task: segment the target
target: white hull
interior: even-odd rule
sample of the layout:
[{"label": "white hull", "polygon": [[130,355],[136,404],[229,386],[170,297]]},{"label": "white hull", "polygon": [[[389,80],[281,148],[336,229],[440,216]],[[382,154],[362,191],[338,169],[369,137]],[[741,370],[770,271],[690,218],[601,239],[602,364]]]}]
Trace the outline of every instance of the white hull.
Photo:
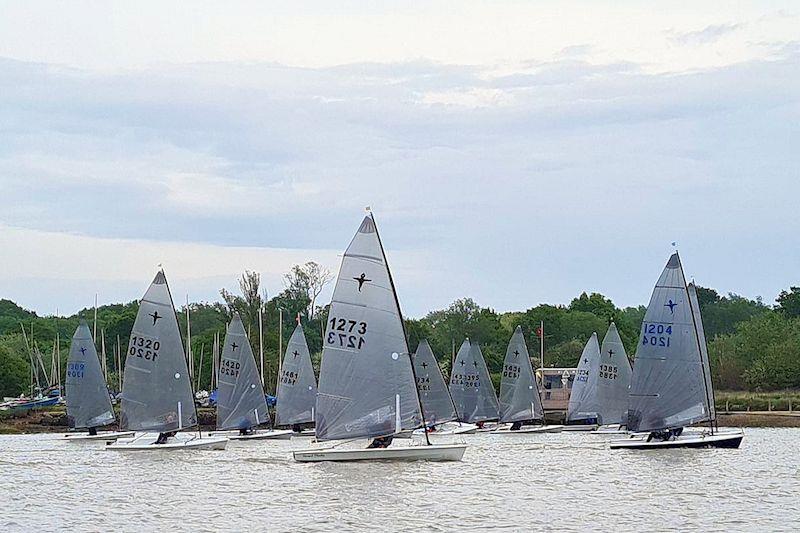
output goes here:
[{"label": "white hull", "polygon": [[107,445],[106,450],[123,451],[169,451],[193,449],[198,450],[224,450],[229,440],[224,437],[211,437],[205,436],[201,437],[186,435],[180,435],[169,439],[167,443],[163,444],[155,444],[158,434],[143,434],[138,437],[121,439]]},{"label": "white hull", "polygon": [[[428,435],[431,437],[440,436],[447,436],[471,434],[475,434],[478,428],[473,424],[446,423],[436,427],[436,431],[428,431]],[[412,435],[415,438],[424,436],[424,430],[420,428],[413,431]]]},{"label": "white hull", "polygon": [[387,448],[362,449],[346,449],[324,448],[293,451],[294,459],[299,462],[312,462],[335,461],[341,462],[386,460],[397,461],[414,461],[418,460],[437,461],[461,461],[467,445],[459,444],[433,444],[435,445],[405,446],[391,446]]},{"label": "white hull", "polygon": [[563,431],[593,431],[597,430],[599,426],[595,424],[565,424]]},{"label": "white hull", "polygon": [[481,428],[476,426],[475,433],[486,433],[495,431],[499,426],[497,423],[487,423]]},{"label": "white hull", "polygon": [[630,434],[625,427],[620,425],[604,425],[599,427],[595,430],[590,433],[596,435],[609,435],[607,436],[623,435]]},{"label": "white hull", "polygon": [[260,440],[287,440],[291,438],[294,433],[290,430],[258,430],[248,435],[242,435],[237,431],[217,431],[208,433],[209,437],[223,437],[237,441]]},{"label": "white hull", "polygon": [[120,438],[133,437],[136,433],[132,431],[108,431],[106,432],[99,432],[95,435],[91,435],[87,433],[77,433],[64,435],[61,439],[62,440],[74,442],[93,441],[106,441],[115,440]]},{"label": "white hull", "polygon": [[706,448],[710,447],[721,448],[738,448],[745,434],[740,430],[709,433],[688,433],[665,441],[656,439],[648,440],[648,435],[636,434],[626,439],[614,440],[609,443],[611,449],[661,449],[684,448]]},{"label": "white hull", "polygon": [[514,435],[538,433],[557,433],[564,430],[564,425],[541,425],[523,426],[517,430],[511,430],[511,425],[499,427],[491,433],[502,435]]}]

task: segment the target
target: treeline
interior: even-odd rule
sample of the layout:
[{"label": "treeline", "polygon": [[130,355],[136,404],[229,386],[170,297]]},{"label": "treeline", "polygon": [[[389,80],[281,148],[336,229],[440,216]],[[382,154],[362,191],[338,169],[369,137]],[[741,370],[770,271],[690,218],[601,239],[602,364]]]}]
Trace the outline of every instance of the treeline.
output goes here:
[{"label": "treeline", "polygon": [[[517,325],[522,326],[532,358],[537,362],[540,344],[537,328],[544,321],[545,365],[549,367],[574,367],[588,338],[595,332],[602,338],[610,322],[615,321],[630,358],[635,354],[645,306],[618,308],[604,295],[583,293],[566,305],[541,304],[525,311],[498,313],[467,298],[455,301],[448,308],[430,312],[423,319],[406,319],[406,329],[412,351],[422,337],[429,340],[445,373],[449,373],[452,354],[466,337],[480,343],[491,372],[499,373],[509,338]],[[719,389],[761,391],[800,387],[800,288],[793,287],[779,295],[774,306],[732,294],[722,296],[712,289],[698,288],[698,295],[716,384]],[[259,313],[262,319],[267,391],[274,391],[278,367],[279,331],[284,348],[294,328],[299,314],[317,369],[328,307],[316,305],[316,298],[332,277],[330,272],[311,262],[294,267],[285,277],[286,290],[268,300],[261,289],[259,275],[248,271],[240,278],[240,294],[221,291],[222,302],[190,304],[192,352],[202,388],[210,387],[212,347],[216,333],[224,338],[225,327],[234,310],[241,314],[258,359],[259,349]],[[58,336],[63,371],[68,353],[70,339],[81,316],[92,324],[94,309],[87,308],[69,317],[41,317],[7,300],[0,300],[0,396],[15,396],[28,390],[31,378],[31,352],[38,352],[47,367]],[[100,306],[97,310],[97,346],[101,348],[101,332],[106,344],[106,362],[112,389],[118,383],[115,350],[121,346],[123,364],[129,336],[138,308],[138,302]],[[181,332],[186,333],[186,305],[177,310]]]}]

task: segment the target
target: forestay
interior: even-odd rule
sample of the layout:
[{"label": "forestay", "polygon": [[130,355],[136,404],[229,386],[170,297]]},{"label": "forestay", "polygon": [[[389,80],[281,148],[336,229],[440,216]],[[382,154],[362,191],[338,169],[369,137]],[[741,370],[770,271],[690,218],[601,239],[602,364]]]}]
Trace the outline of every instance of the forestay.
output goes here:
[{"label": "forestay", "polygon": [[317,384],[307,343],[302,326],[298,324],[295,329],[287,346],[282,365],[280,379],[277,390],[276,425],[287,425],[302,424],[313,422],[313,410],[315,405],[317,393]]},{"label": "forestay", "polygon": [[627,416],[628,395],[631,379],[631,366],[615,324],[612,321],[603,340],[600,352],[597,385],[596,390],[598,410],[598,424],[625,424]]},{"label": "forestay", "polygon": [[417,388],[426,423],[430,426],[454,420],[458,418],[452,399],[437,361],[427,340],[423,339],[419,344],[413,358],[415,373],[417,381]]},{"label": "forestay", "polygon": [[326,440],[384,436],[419,427],[423,423],[402,319],[394,287],[373,217],[367,215],[344,255],[331,302],[325,334],[315,416],[317,440]]},{"label": "forestay", "polygon": [[567,414],[567,422],[574,422],[598,418],[599,405],[597,399],[597,391],[600,362],[600,348],[596,333],[593,333],[584,348],[578,364],[569,399]]},{"label": "forestay", "polygon": [[235,312],[233,318],[228,326],[220,361],[217,400],[217,430],[240,429],[249,429],[270,421],[269,415],[262,385],[251,346],[239,314]]},{"label": "forestay", "polygon": [[655,287],[645,315],[632,373],[627,426],[630,431],[651,431],[669,428],[677,428],[708,420],[710,416],[703,373],[703,367],[696,328],[693,320],[691,305],[679,256],[676,252],[670,258]]},{"label": "forestay", "polygon": [[460,421],[470,423],[492,420],[497,420],[499,416],[499,407],[496,395],[483,356],[477,343],[472,343],[467,339],[462,344],[455,359],[450,381],[450,392]]},{"label": "forestay", "polygon": [[68,361],[65,381],[68,425],[72,428],[92,428],[107,425],[114,422],[115,418],[107,386],[102,371],[92,336],[87,324],[82,318],[72,338]]},{"label": "forestay", "polygon": [[533,420],[539,420],[544,418],[544,414],[538,387],[521,327],[517,326],[508,345],[504,361],[503,370],[501,379],[499,404],[500,408],[500,423]]},{"label": "forestay", "polygon": [[169,432],[197,425],[197,416],[182,341],[172,300],[164,273],[160,271],[141,300],[138,313],[132,329],[124,370],[121,413],[121,429],[138,431]]}]

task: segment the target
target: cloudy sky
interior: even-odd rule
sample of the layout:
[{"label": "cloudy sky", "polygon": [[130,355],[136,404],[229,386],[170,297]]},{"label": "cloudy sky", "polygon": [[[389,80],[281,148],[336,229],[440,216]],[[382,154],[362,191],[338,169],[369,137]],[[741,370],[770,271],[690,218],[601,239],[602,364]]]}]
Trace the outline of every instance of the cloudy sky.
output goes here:
[{"label": "cloudy sky", "polygon": [[44,314],[73,312],[92,303],[140,298],[160,262],[164,266],[177,300],[212,300],[245,269],[261,271],[270,294],[282,290],[281,275],[294,264],[313,259],[335,269],[368,204],[374,209],[406,315],[419,316],[465,295],[500,311],[526,309],[542,302],[566,303],[582,290],[601,291],[620,305],[644,304],[676,240],[687,271],[699,284],[771,301],[781,289],[799,283],[800,113],[800,9],[796,2],[460,1],[446,2],[316,2],[197,2],[164,6],[162,2],[0,2],[0,295]]}]

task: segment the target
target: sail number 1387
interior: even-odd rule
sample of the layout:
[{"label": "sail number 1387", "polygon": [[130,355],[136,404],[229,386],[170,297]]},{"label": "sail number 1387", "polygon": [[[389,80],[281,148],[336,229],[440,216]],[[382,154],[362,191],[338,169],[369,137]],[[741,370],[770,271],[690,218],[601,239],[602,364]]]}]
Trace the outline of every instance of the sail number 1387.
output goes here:
[{"label": "sail number 1387", "polygon": [[329,328],[326,340],[327,344],[344,348],[357,349],[361,349],[365,343],[364,335],[365,335],[369,325],[365,322],[333,317],[329,318]]}]

